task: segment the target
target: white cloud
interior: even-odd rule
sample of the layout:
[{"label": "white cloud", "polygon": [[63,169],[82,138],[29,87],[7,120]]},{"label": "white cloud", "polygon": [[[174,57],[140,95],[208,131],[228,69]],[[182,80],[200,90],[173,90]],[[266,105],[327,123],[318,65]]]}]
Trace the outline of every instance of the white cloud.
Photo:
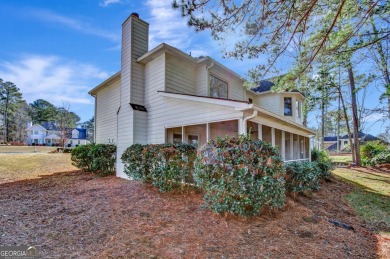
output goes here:
[{"label": "white cloud", "polygon": [[103,7],[106,7],[112,4],[121,3],[121,0],[105,0],[101,1],[99,5]]},{"label": "white cloud", "polygon": [[383,119],[385,115],[381,113],[373,113],[369,115],[364,118],[365,122],[377,122]]},{"label": "white cloud", "polygon": [[6,81],[10,81],[16,84],[20,89],[25,100],[30,103],[38,99],[44,99],[58,106],[62,105],[63,101],[73,104],[93,104],[93,99],[88,95],[88,91],[94,87],[98,83],[110,76],[105,72],[91,65],[67,60],[54,56],[26,55],[17,60],[0,63],[0,78]]},{"label": "white cloud", "polygon": [[64,16],[53,12],[49,10],[41,9],[30,9],[30,15],[36,19],[41,20],[45,22],[54,23],[60,24],[72,29],[79,31],[86,34],[93,35],[108,39],[113,41],[117,41],[120,39],[120,35],[101,29],[90,24],[86,21],[84,21]]},{"label": "white cloud", "polygon": [[150,47],[152,48],[158,45],[163,42],[178,48],[185,51],[188,51],[192,44],[195,33],[193,29],[188,27],[186,19],[182,18],[179,11],[172,9],[171,5],[171,1],[161,0],[147,0],[146,5],[150,11],[151,19],[149,20],[150,28]]}]

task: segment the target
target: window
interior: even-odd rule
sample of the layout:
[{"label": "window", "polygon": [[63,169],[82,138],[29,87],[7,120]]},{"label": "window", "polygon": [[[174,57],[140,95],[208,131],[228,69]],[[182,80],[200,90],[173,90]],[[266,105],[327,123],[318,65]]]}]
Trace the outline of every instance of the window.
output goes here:
[{"label": "window", "polygon": [[210,75],[210,96],[212,97],[228,99],[228,83],[212,75]]},{"label": "window", "polygon": [[296,103],[296,115],[299,117],[297,118],[301,118],[302,114],[302,107],[301,102],[297,100]]},{"label": "window", "polygon": [[40,132],[36,130],[35,129],[33,134],[36,135],[40,134],[38,133]]},{"label": "window", "polygon": [[253,99],[251,97],[250,99],[249,97],[248,102],[252,104],[253,103]]},{"label": "window", "polygon": [[199,143],[199,136],[197,135],[188,135],[188,144],[192,145],[193,146],[197,149],[198,149]]},{"label": "window", "polygon": [[284,115],[287,116],[292,116],[292,99],[291,97],[287,97],[285,98],[284,99]]},{"label": "window", "polygon": [[182,143],[182,134],[174,133],[173,136],[173,144],[178,144]]}]

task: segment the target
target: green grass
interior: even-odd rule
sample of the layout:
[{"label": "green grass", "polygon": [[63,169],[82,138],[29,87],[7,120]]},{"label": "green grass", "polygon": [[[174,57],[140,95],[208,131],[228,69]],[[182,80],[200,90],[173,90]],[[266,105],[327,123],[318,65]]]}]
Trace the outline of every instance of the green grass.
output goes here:
[{"label": "green grass", "polygon": [[332,162],[337,163],[352,163],[352,158],[351,154],[346,154],[348,155],[338,155],[330,156],[330,157],[332,160]]},{"label": "green grass", "polygon": [[387,225],[383,230],[387,232],[390,227],[390,175],[383,172],[377,169],[363,168],[350,169],[344,168],[338,168],[333,171],[333,174],[337,177],[352,184],[357,187],[345,197],[358,214],[366,220],[380,226],[382,224]]}]

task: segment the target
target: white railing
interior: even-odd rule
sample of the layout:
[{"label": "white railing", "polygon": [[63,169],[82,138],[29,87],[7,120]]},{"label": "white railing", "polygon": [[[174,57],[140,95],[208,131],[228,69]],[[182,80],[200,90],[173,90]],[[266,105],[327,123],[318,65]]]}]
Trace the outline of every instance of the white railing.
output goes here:
[{"label": "white railing", "polygon": [[305,158],[303,159],[289,160],[284,161],[285,165],[286,164],[294,162],[310,162],[310,159],[309,158]]}]

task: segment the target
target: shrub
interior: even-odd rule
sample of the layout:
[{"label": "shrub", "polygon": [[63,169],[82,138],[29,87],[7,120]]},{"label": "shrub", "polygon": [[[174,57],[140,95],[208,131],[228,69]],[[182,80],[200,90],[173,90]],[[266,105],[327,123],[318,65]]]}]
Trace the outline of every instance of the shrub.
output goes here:
[{"label": "shrub", "polygon": [[286,187],[288,191],[296,193],[302,193],[308,191],[313,191],[319,189],[319,179],[321,174],[321,170],[318,166],[318,162],[293,162],[285,165],[286,170]]},{"label": "shrub", "polygon": [[[373,158],[382,152],[384,152],[387,148],[384,144],[379,141],[369,141],[362,145],[360,149],[362,158],[362,161],[363,165],[374,165],[377,163],[373,161]],[[377,160],[380,161],[381,159]]]},{"label": "shrub", "polygon": [[320,173],[319,177],[322,178],[329,178],[331,175],[331,171],[333,168],[333,166],[332,161],[327,152],[323,150],[321,151],[317,149],[313,149],[311,152],[311,161],[317,164],[318,167],[320,171]]},{"label": "shrub", "polygon": [[195,167],[195,180],[197,184],[204,192],[204,201],[206,206],[217,213],[226,212],[247,216],[252,215],[258,215],[263,207],[267,206],[279,208],[283,206],[285,198],[284,173],[283,160],[279,155],[277,149],[273,148],[270,144],[258,140],[252,141],[246,137],[234,138],[225,137],[213,140],[201,150],[201,154],[197,159]]},{"label": "shrub", "polygon": [[383,164],[390,163],[390,149],[387,149],[379,153],[375,156],[373,157],[371,161],[373,165],[379,164]]},{"label": "shrub", "polygon": [[88,155],[92,157],[91,171],[99,175],[100,176],[105,176],[116,173],[115,172],[115,164],[116,146],[112,144],[97,144],[93,145],[90,145],[93,147],[89,150]]},{"label": "shrub", "polygon": [[124,171],[131,178],[151,183],[162,191],[169,191],[183,186],[183,184],[192,183],[192,172],[193,165],[196,155],[196,149],[191,145],[183,143],[184,144],[168,144],[146,145],[135,144],[126,149],[121,158],[125,166]]},{"label": "shrub", "polygon": [[89,144],[76,147],[71,152],[71,159],[73,162],[72,164],[84,171],[92,172],[101,176],[106,176],[115,173],[115,160],[116,146],[112,144]]},{"label": "shrub", "polygon": [[91,170],[92,163],[93,159],[89,154],[89,150],[91,149],[92,145],[83,145],[73,149],[71,152],[71,156],[72,164],[78,168],[84,171],[90,172]]}]

